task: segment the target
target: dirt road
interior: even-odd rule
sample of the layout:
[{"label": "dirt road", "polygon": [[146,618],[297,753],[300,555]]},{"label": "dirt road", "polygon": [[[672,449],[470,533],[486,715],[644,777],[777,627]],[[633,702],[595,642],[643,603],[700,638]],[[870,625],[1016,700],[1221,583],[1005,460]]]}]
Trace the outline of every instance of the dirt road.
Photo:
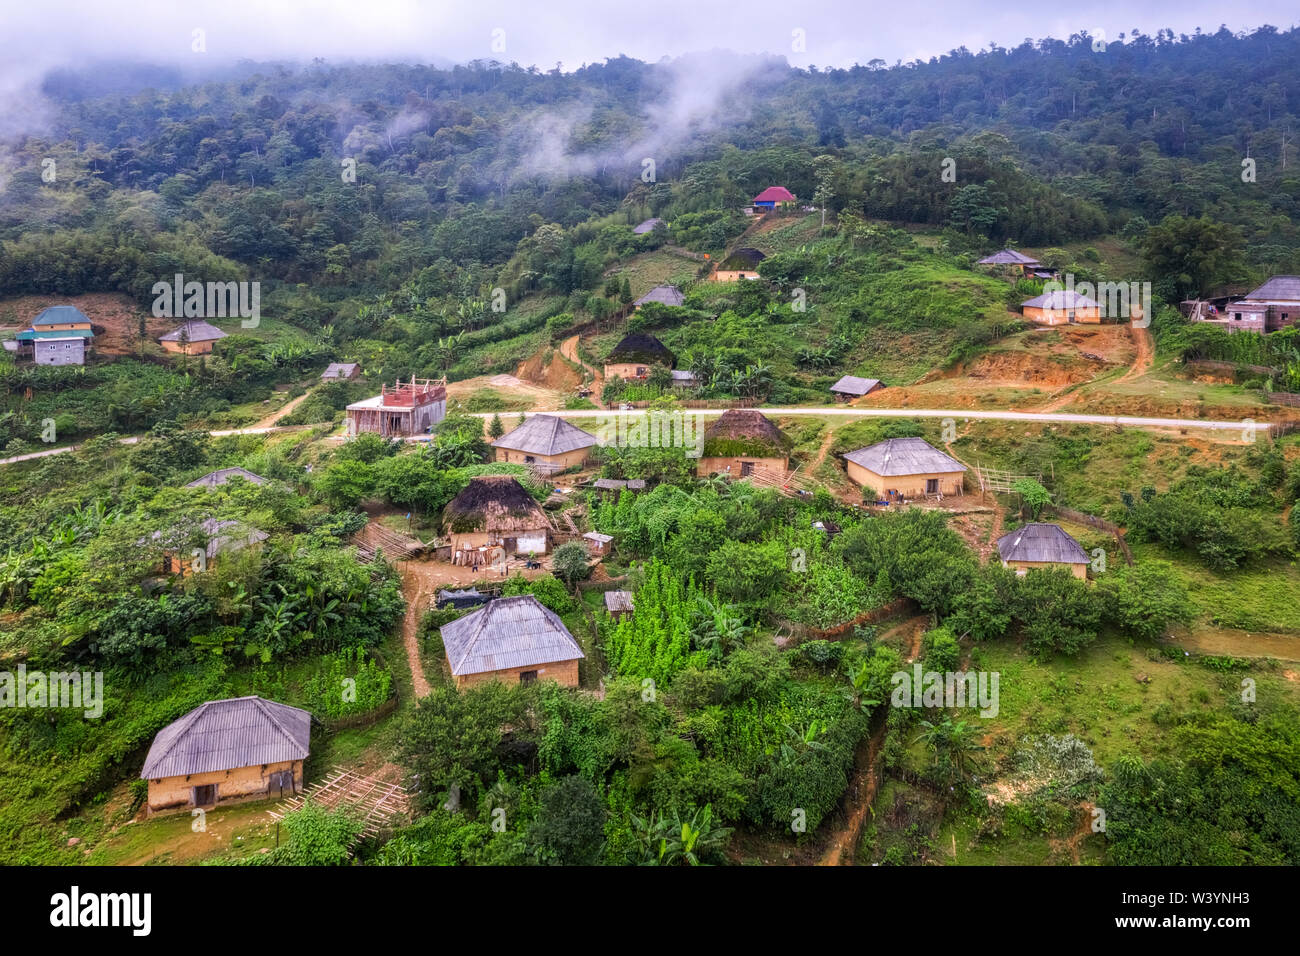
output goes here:
[{"label": "dirt road", "polygon": [[576,364],[580,365],[591,378],[592,400],[599,408],[604,408],[600,398],[604,383],[601,371],[583,361],[579,355],[578,348],[580,337],[576,334],[560,344],[560,352],[563,357]]}]

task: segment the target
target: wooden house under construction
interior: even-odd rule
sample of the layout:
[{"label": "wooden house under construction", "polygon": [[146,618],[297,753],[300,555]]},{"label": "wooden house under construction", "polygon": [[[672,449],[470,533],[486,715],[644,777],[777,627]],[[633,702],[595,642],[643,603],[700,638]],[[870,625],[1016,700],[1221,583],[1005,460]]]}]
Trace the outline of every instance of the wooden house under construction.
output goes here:
[{"label": "wooden house under construction", "polygon": [[697,464],[697,475],[704,477],[715,474],[738,478],[762,475],[782,480],[787,473],[790,442],[780,429],[760,412],[752,409],[729,409],[704,432],[702,454]]},{"label": "wooden house under construction", "polygon": [[513,475],[477,476],[445,507],[442,517],[444,530],[450,539],[452,563],[491,565],[505,554],[544,554],[548,551],[552,527],[543,509]]},{"label": "wooden house under construction", "polygon": [[410,436],[425,434],[446,416],[446,380],[412,379],[408,382],[397,381],[393,386],[382,385],[380,395],[347,406],[349,434],[355,435],[364,432],[372,432],[388,437]]}]

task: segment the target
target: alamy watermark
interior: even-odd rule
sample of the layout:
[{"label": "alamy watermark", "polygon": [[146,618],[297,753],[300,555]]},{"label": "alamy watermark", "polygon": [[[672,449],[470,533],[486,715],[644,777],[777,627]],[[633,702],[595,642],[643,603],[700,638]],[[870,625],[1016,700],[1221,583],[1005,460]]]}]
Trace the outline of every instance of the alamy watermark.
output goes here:
[{"label": "alamy watermark", "polygon": [[957,708],[978,707],[980,716],[988,718],[996,717],[999,711],[999,672],[975,671],[953,672],[922,671],[922,663],[914,663],[912,673],[901,671],[895,672],[890,679],[894,686],[890,703],[895,707]]},{"label": "alamy watermark", "polygon": [[58,672],[28,671],[25,665],[19,664],[16,672],[0,671],[0,708],[37,708],[82,709],[86,718],[97,718],[103,715],[103,672]]},{"label": "alamy watermark", "polygon": [[[1074,274],[1066,274],[1065,281],[1051,280],[1044,284],[1043,293],[1068,292],[1096,302],[1100,318],[1131,320],[1134,326],[1144,328],[1150,325],[1152,313],[1152,287],[1150,282],[1102,282],[1095,285],[1090,282],[1075,283]],[[1075,305],[1052,310],[1059,312],[1071,312],[1089,307]],[[1135,307],[1141,311],[1135,316]]]},{"label": "alamy watermark", "polygon": [[595,433],[603,445],[619,447],[646,448],[684,448],[686,458],[701,458],[703,450],[704,436],[703,415],[677,410],[669,411],[656,409],[642,413],[615,412],[596,417]]},{"label": "alamy watermark", "polygon": [[201,282],[195,281],[186,282],[183,274],[177,273],[173,282],[159,281],[150,290],[155,297],[152,307],[153,317],[160,318],[204,319],[234,317],[242,317],[241,327],[248,329],[257,328],[260,322],[260,281]]}]

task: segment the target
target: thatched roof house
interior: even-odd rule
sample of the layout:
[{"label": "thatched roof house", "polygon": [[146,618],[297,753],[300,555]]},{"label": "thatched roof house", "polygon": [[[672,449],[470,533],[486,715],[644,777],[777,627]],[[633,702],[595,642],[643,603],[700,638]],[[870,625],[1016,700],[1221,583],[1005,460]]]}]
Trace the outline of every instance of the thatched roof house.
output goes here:
[{"label": "thatched roof house", "polygon": [[528,465],[548,473],[582,465],[589,449],[598,443],[597,437],[567,422],[558,416],[538,414],[526,419],[524,423],[492,442],[497,461]]},{"label": "thatched roof house", "polygon": [[1050,523],[1030,523],[1001,537],[997,542],[998,551],[1004,566],[1015,569],[1022,575],[1032,568],[1061,566],[1070,568],[1075,577],[1084,578],[1090,561],[1088,554],[1078,542],[1058,525]]},{"label": "thatched roof house", "polygon": [[495,599],[482,608],[443,626],[441,632],[449,668],[459,688],[494,680],[522,683],[540,679],[556,680],[563,686],[578,686],[578,661],[586,655],[556,614],[530,594]]},{"label": "thatched roof house", "polygon": [[764,472],[776,477],[783,477],[787,469],[791,443],[778,427],[759,411],[751,409],[729,409],[704,431],[701,456],[697,469],[698,475],[721,474],[737,477],[747,477],[757,472]]},{"label": "thatched roof house", "polygon": [[508,551],[546,553],[551,527],[549,520],[540,506],[513,475],[476,476],[445,508],[442,515],[444,528],[451,537],[454,562],[457,552],[503,547]]},{"label": "thatched roof house", "polygon": [[623,338],[607,356],[604,367],[604,378],[643,379],[648,377],[651,367],[658,365],[672,370],[677,358],[662,342],[652,335],[644,333],[633,333]]},{"label": "thatched roof house", "polygon": [[148,781],[148,806],[151,811],[177,806],[210,806],[225,799],[300,790],[302,782],[302,762],[309,754],[311,715],[305,710],[253,696],[206,702],[160,731],[152,742],[140,776]]}]

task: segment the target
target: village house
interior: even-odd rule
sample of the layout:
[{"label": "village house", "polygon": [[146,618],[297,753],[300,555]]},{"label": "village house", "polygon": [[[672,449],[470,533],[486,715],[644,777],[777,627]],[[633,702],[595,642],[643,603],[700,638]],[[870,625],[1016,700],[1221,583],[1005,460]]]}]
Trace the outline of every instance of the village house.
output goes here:
[{"label": "village house", "polygon": [[1022,311],[1025,317],[1037,323],[1045,325],[1057,325],[1071,323],[1101,323],[1101,308],[1098,302],[1071,289],[1063,289],[1049,292],[1022,302]]},{"label": "village house", "polygon": [[160,337],[159,341],[165,351],[187,355],[210,354],[216,342],[227,337],[226,333],[205,321],[195,319],[187,321],[173,331]]},{"label": "village house", "polygon": [[309,754],[311,717],[308,711],[253,696],[206,702],[158,732],[148,752],[140,777],[148,781],[148,813],[175,807],[208,807],[239,798],[272,797],[301,791],[303,783],[303,762]]},{"label": "village house", "polygon": [[1232,331],[1272,332],[1295,325],[1300,316],[1300,276],[1275,276],[1240,299],[1227,302],[1221,309],[1200,308],[1191,316],[1196,320],[1218,324]]},{"label": "village house", "polygon": [[592,531],[585,533],[583,537],[589,553],[598,557],[603,557],[611,553],[613,539],[611,535]]},{"label": "village house", "polygon": [[[205,547],[188,550],[172,547],[166,548],[163,553],[162,564],[162,573],[186,576],[197,571],[212,570],[220,555],[258,546],[270,536],[259,529],[246,529],[239,521],[210,518],[203,521],[201,525]],[[154,540],[160,540],[163,536],[161,532],[155,532],[152,536]],[[201,549],[202,562],[198,553]]]},{"label": "village house", "polygon": [[60,366],[85,364],[86,353],[92,349],[94,334],[90,320],[76,307],[68,305],[45,308],[33,320],[30,328],[18,332],[14,339],[5,342],[5,348],[20,358],[31,358],[36,364]]},{"label": "village house", "polygon": [[633,228],[633,233],[639,235],[649,233],[653,231],[660,225],[667,225],[665,220],[656,217],[645,220]]},{"label": "village house", "polygon": [[634,310],[638,310],[644,305],[652,302],[670,306],[682,306],[684,302],[684,296],[677,287],[667,284],[662,284],[656,286],[633,303]]},{"label": "village house", "polygon": [[1003,566],[1014,570],[1022,576],[1034,568],[1067,567],[1076,578],[1085,579],[1090,562],[1088,554],[1078,542],[1058,525],[1049,523],[1030,523],[999,538],[997,542],[997,547]]},{"label": "village house", "polygon": [[670,370],[675,366],[676,356],[654,336],[643,333],[634,333],[624,337],[606,357],[604,368],[604,379],[621,378],[627,380],[643,380],[648,378],[653,366],[660,366]]},{"label": "village house", "polygon": [[596,437],[556,416],[539,414],[529,418],[521,425],[492,442],[496,461],[525,465],[541,474],[551,474],[580,466],[585,462],[590,448],[599,443]]},{"label": "village house", "polygon": [[736,250],[718,265],[717,269],[713,276],[714,281],[724,282],[744,280],[752,280],[760,278],[758,271],[759,264],[766,259],[766,254],[756,249],[747,247]]},{"label": "village house", "polygon": [[844,454],[848,477],[857,484],[874,492],[878,500],[893,500],[931,495],[958,495],[962,493],[965,465],[935,448],[919,437],[891,439]]},{"label": "village house", "polygon": [[386,437],[419,435],[428,433],[433,426],[444,419],[446,412],[446,380],[414,379],[404,383],[399,379],[393,386],[381,385],[381,394],[347,406],[349,434],[356,435],[365,432],[377,433]]},{"label": "village house", "polygon": [[993,267],[997,270],[1009,272],[1026,276],[1049,278],[1055,275],[1052,271],[1043,267],[1039,261],[1012,249],[1007,248],[977,261],[977,265]]},{"label": "village house", "polygon": [[194,488],[202,487],[211,490],[219,486],[224,485],[232,479],[242,479],[253,484],[262,485],[268,480],[241,467],[231,467],[214,471],[186,484],[185,487]]},{"label": "village house", "polygon": [[752,204],[756,212],[770,212],[778,208],[785,209],[794,205],[797,201],[795,195],[783,186],[769,186],[753,198]]},{"label": "village house", "polygon": [[604,603],[606,611],[615,622],[619,621],[626,617],[630,617],[634,615],[633,596],[631,591],[623,590],[613,590],[604,592]]},{"label": "village house", "polygon": [[831,386],[830,391],[837,402],[850,402],[856,398],[864,396],[885,387],[879,380],[846,375]]},{"label": "village house", "polygon": [[527,683],[538,680],[553,680],[565,687],[577,687],[579,682],[579,661],[586,655],[557,615],[530,594],[495,599],[483,607],[443,626],[441,632],[447,660],[457,688],[462,689],[495,680],[510,683]]},{"label": "village house", "polygon": [[695,372],[687,370],[673,370],[671,373],[671,383],[673,388],[685,391],[693,390],[699,387],[700,384],[698,376]]},{"label": "village house", "polygon": [[788,469],[789,441],[776,425],[758,411],[751,409],[728,409],[704,432],[701,457],[697,464],[697,475],[703,477],[716,474],[734,478],[744,478],[760,474],[783,480]]},{"label": "village house", "polygon": [[362,372],[358,363],[330,363],[320,377],[321,382],[340,381],[348,381],[356,379]]},{"label": "village house", "polygon": [[462,565],[491,565],[508,553],[544,555],[548,550],[552,526],[544,511],[513,475],[471,477],[469,484],[444,509],[442,516],[445,533],[449,535],[452,563]]}]

